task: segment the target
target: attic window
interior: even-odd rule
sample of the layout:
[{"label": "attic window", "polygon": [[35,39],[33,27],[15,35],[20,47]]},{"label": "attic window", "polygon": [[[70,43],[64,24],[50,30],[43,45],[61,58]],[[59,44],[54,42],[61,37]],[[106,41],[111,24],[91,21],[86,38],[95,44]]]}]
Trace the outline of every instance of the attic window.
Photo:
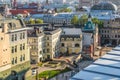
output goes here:
[{"label": "attic window", "polygon": [[14,23],[9,23],[8,26],[12,29],[14,29],[16,26],[16,24]]}]

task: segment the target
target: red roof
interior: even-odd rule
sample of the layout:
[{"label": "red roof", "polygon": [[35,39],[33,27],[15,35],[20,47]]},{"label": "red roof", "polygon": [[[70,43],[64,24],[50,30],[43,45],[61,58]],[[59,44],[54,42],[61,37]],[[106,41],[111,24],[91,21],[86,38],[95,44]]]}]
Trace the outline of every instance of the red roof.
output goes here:
[{"label": "red roof", "polygon": [[34,11],[34,9],[15,9],[17,10],[13,9],[15,10],[10,10],[11,14],[14,15],[21,14],[25,14],[30,13]]}]

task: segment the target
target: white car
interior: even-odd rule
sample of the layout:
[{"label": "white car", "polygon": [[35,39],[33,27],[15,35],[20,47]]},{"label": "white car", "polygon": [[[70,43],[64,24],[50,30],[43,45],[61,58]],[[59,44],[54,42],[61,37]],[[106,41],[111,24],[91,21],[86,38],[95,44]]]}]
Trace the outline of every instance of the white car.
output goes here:
[{"label": "white car", "polygon": [[35,75],[36,73],[36,69],[32,69],[32,75]]}]

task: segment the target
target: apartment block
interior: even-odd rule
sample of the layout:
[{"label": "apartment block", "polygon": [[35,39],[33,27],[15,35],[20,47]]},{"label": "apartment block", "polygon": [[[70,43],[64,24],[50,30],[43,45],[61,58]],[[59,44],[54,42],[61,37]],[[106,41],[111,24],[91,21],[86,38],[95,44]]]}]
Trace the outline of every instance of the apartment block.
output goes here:
[{"label": "apartment block", "polygon": [[25,76],[24,76],[26,71],[29,69],[30,65],[30,61],[29,48],[27,44],[27,29],[22,20],[8,19],[4,19],[6,20],[1,20],[0,23],[1,24],[0,31],[0,35],[1,39],[0,44],[1,44],[0,53],[1,54],[0,57],[1,61],[0,59],[0,78],[3,80],[23,80]]}]

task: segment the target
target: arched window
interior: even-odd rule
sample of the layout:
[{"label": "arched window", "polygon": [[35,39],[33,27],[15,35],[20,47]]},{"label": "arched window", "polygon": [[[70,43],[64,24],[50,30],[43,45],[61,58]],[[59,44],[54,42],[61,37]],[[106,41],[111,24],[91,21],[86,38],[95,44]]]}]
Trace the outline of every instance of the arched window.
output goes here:
[{"label": "arched window", "polygon": [[75,47],[79,47],[79,44],[77,43],[76,42]]},{"label": "arched window", "polygon": [[64,43],[61,43],[61,46],[64,47],[65,46]]}]

